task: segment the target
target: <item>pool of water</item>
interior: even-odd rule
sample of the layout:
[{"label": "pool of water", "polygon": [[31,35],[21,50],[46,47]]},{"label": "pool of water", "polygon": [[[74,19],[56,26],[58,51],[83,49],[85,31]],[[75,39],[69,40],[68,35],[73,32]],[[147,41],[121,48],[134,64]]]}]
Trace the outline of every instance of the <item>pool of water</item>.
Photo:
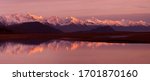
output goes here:
[{"label": "pool of water", "polygon": [[37,43],[34,41],[23,42],[25,41],[7,42],[0,42],[0,62],[1,64],[5,63],[14,64],[84,64],[82,63],[87,64],[119,64],[123,63],[124,64],[134,64],[132,63],[139,64],[145,64],[150,63],[150,44],[134,44],[120,43],[116,43],[96,42],[91,42],[75,41],[71,41],[55,40],[51,40],[49,41],[37,42]]}]

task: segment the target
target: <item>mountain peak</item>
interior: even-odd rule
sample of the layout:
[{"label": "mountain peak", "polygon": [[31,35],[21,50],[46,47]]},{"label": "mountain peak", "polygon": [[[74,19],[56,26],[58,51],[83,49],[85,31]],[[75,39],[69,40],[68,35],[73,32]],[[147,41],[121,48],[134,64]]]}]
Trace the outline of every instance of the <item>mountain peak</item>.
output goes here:
[{"label": "mountain peak", "polygon": [[82,19],[71,16],[69,17],[62,18],[55,16],[48,17],[48,18],[40,16],[34,15],[30,13],[24,14],[20,14],[16,13],[14,14],[7,15],[1,16],[0,17],[0,22],[6,25],[18,24],[26,22],[38,22],[51,24],[56,25],[62,25],[77,24],[84,25],[82,24],[89,25],[108,25],[123,26],[141,26],[139,25],[144,26],[150,26],[150,24],[146,22],[141,20],[137,21],[125,20],[126,19],[118,20],[101,20],[97,18],[94,17],[90,18]]},{"label": "mountain peak", "polygon": [[66,17],[64,21],[68,24],[82,24],[80,22],[81,20],[75,17],[71,16],[70,17]]},{"label": "mountain peak", "polygon": [[29,13],[25,14],[20,14],[17,13],[8,15],[0,16],[0,18],[1,21],[0,22],[2,22],[6,25],[18,24],[19,23],[30,22],[39,21],[39,22],[43,20],[44,18],[41,16],[39,16],[33,15]]},{"label": "mountain peak", "polygon": [[45,19],[41,16],[33,15],[34,14],[28,13],[27,12],[27,16],[28,16],[35,20],[40,20]]}]

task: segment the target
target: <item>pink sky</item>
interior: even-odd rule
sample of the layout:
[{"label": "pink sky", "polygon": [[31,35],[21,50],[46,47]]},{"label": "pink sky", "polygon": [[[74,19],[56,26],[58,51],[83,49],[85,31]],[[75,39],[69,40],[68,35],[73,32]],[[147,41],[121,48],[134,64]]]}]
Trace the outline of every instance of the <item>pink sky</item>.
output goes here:
[{"label": "pink sky", "polygon": [[104,15],[121,14],[125,14],[150,13],[150,0],[0,0],[0,15],[2,14],[19,13],[31,13],[44,16],[81,16]]}]

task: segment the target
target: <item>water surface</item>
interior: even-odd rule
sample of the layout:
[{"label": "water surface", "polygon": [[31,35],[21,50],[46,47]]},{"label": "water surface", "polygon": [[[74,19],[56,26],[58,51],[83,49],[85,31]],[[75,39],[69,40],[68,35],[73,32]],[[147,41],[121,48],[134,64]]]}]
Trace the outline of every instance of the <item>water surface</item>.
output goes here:
[{"label": "water surface", "polygon": [[119,43],[115,43],[95,42],[91,42],[73,41],[53,40],[49,40],[51,41],[15,41],[1,42],[0,45],[0,63],[10,63],[14,64],[18,63],[29,64],[38,63],[43,64],[81,64],[86,63],[84,64],[89,64],[110,63],[120,64],[121,63],[127,64],[128,63],[132,64],[134,63],[139,64],[143,63],[145,64],[150,63],[150,44],[131,44]]}]

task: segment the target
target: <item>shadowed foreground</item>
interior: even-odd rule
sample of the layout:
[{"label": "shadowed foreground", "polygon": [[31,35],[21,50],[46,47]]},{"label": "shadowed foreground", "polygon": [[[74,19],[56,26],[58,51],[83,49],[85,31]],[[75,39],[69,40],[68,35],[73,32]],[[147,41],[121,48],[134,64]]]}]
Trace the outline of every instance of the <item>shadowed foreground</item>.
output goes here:
[{"label": "shadowed foreground", "polygon": [[37,33],[21,34],[0,34],[0,41],[7,41],[22,40],[46,40],[57,39],[62,40],[77,41],[84,41],[99,42],[108,42],[123,43],[150,43],[150,32],[115,32],[109,33],[111,32],[107,33],[109,32],[105,33],[65,33],[51,34],[53,33],[49,34],[41,34]]}]

